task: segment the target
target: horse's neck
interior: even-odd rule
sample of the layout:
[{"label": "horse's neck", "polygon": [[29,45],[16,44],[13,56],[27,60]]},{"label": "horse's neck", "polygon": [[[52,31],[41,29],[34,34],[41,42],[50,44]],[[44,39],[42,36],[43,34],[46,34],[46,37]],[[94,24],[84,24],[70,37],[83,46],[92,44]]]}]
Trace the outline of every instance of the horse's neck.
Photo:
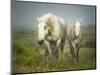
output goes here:
[{"label": "horse's neck", "polygon": [[56,22],[54,26],[54,28],[52,32],[53,37],[55,37],[56,39],[63,38],[61,37],[66,36],[64,35],[65,33],[65,29],[64,25],[59,23],[60,22]]},{"label": "horse's neck", "polygon": [[55,40],[61,39],[64,35],[65,33],[65,29],[64,25],[65,27],[64,22],[64,21],[60,19],[62,18],[59,19],[58,17],[54,16],[52,23],[53,22],[52,24],[54,25],[52,25],[53,27],[50,31],[51,34],[49,38]]},{"label": "horse's neck", "polygon": [[59,26],[58,28],[55,24],[55,26],[51,32],[51,34],[52,38],[56,40],[57,39],[59,38]]}]

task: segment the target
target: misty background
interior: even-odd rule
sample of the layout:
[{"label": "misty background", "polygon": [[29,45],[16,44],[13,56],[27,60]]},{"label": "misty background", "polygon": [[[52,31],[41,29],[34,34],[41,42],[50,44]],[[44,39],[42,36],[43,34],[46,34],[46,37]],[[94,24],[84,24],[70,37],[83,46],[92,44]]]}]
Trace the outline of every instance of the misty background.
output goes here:
[{"label": "misty background", "polygon": [[79,5],[63,4],[59,4],[49,3],[45,3],[33,2],[15,1],[16,2],[12,2],[11,7],[12,5],[12,17],[11,15],[12,19],[12,27],[21,26],[26,26],[31,28],[32,27],[37,24],[37,22],[36,18],[38,18],[45,14],[49,13],[53,13],[57,15],[58,16],[60,16],[65,19],[66,22],[70,22],[74,20],[79,19],[82,21],[82,25],[91,25],[96,24],[95,21],[96,23],[95,19],[96,21],[95,13],[96,15],[96,8],[95,6],[83,5]]}]

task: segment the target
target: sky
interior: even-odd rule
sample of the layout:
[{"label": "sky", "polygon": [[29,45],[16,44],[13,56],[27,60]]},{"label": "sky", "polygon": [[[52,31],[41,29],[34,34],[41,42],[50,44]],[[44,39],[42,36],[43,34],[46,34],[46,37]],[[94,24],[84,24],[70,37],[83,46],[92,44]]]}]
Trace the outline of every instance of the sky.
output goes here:
[{"label": "sky", "polygon": [[44,3],[31,2],[27,2],[21,1],[23,2],[17,1],[13,2],[12,1],[11,8],[12,6],[11,14],[12,12],[11,16],[12,24],[14,27],[15,25],[18,26],[32,26],[37,24],[37,20],[35,20],[45,14],[49,13],[53,13],[58,16],[60,16],[65,19],[66,22],[68,22],[72,21],[76,19],[80,19],[81,20],[83,25],[86,25],[95,24],[96,16],[95,17],[96,12],[96,8],[95,6],[83,5],[78,5],[64,4]]}]

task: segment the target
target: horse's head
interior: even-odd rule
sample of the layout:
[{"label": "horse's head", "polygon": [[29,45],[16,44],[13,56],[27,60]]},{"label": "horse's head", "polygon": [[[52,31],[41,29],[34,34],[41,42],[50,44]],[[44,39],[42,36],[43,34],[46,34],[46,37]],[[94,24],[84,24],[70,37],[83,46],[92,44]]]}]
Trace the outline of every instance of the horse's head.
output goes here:
[{"label": "horse's head", "polygon": [[51,22],[52,24],[51,19],[51,17],[49,16],[45,16],[36,20],[38,20],[38,43],[41,44],[42,44],[45,39],[50,33],[50,31],[52,26]]},{"label": "horse's head", "polygon": [[75,37],[78,37],[80,33],[80,31],[81,23],[78,21],[77,20],[74,24],[74,33]]}]

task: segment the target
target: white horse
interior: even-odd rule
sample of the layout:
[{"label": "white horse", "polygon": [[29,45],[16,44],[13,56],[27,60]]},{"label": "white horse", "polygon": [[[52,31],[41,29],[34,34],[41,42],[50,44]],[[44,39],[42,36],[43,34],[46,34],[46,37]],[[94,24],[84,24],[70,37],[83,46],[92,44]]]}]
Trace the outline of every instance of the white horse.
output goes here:
[{"label": "white horse", "polygon": [[81,23],[78,21],[73,21],[75,22],[67,27],[68,28],[67,31],[67,36],[70,48],[70,51],[73,59],[74,58],[75,59],[75,63],[78,63],[79,52],[81,40],[82,40],[81,35]]},{"label": "white horse", "polygon": [[39,39],[38,37],[38,43],[41,44],[44,42],[46,46],[45,53],[46,59],[48,60],[49,49],[50,51],[51,49],[53,57],[57,59],[58,57],[58,49],[60,48],[63,54],[64,43],[65,45],[66,31],[66,27],[64,19],[62,19],[62,18],[55,15],[56,14],[49,13],[47,14],[46,14],[36,20],[38,20],[38,35]]}]

